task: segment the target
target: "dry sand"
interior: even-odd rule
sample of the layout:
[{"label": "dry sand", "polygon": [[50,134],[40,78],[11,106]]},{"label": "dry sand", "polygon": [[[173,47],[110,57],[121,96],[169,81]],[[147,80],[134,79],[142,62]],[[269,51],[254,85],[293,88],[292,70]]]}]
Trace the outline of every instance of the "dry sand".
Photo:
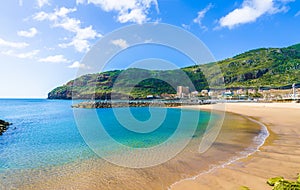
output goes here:
[{"label": "dry sand", "polygon": [[[297,174],[300,170],[300,104],[288,103],[283,104],[277,103],[230,103],[226,105],[226,111],[248,116],[254,118],[267,126],[270,133],[270,135],[260,150],[249,157],[235,162],[223,168],[218,169],[210,173],[198,176],[196,179],[184,180],[172,186],[172,190],[181,190],[222,189],[227,190],[238,189],[242,186],[246,186],[251,189],[260,190],[272,189],[266,184],[266,180],[271,177],[279,176],[283,176],[288,179],[292,180],[296,179]],[[210,105],[205,106],[191,106],[188,108],[197,109],[211,109]]]}]

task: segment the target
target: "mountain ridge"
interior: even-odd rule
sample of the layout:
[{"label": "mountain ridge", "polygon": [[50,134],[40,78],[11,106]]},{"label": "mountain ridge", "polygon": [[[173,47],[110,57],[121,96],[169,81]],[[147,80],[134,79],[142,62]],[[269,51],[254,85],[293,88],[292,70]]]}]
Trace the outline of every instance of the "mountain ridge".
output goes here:
[{"label": "mountain ridge", "polygon": [[[195,87],[195,90],[200,91],[204,89],[217,88],[221,88],[221,84],[224,83],[226,88],[259,88],[261,87],[276,88],[289,85],[300,82],[300,43],[284,48],[261,48],[250,50],[232,57],[219,61],[202,65],[195,65],[179,69],[188,75]],[[74,97],[80,99],[103,99],[110,98],[113,85],[121,73],[124,73],[124,70],[116,70],[84,75],[68,82],[64,85],[58,87],[49,92],[48,99],[72,99],[72,91]],[[157,76],[167,76],[180,71],[157,71],[138,69],[126,69],[125,74],[129,73],[139,78],[149,78],[135,85],[131,92],[121,89],[119,94],[121,99],[125,95],[134,98],[145,98],[148,94],[159,95],[163,93],[173,94],[177,91]],[[120,81],[124,87],[130,87],[134,84],[129,77],[123,81]],[[216,65],[221,71],[213,69]],[[210,84],[208,86],[208,80]]]}]

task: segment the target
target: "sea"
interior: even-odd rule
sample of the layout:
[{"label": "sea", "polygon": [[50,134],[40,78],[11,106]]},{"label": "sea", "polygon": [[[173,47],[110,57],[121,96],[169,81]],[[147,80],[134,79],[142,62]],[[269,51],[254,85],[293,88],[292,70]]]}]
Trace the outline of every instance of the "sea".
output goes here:
[{"label": "sea", "polygon": [[[0,171],[14,169],[38,168],[48,166],[65,164],[79,160],[89,159],[98,156],[88,145],[80,133],[80,129],[94,125],[100,119],[101,123],[105,130],[113,139],[126,146],[134,148],[144,148],[156,146],[168,140],[175,132],[180,123],[185,126],[186,131],[193,136],[193,132],[205,131],[206,127],[205,124],[209,121],[210,117],[209,113],[204,112],[200,115],[198,111],[176,109],[172,108],[152,108],[152,111],[147,108],[130,108],[129,112],[134,119],[125,118],[127,126],[137,127],[141,128],[152,123],[157,126],[155,130],[147,131],[136,131],[123,127],[123,124],[112,109],[81,109],[80,114],[76,112],[76,117],[84,118],[86,122],[84,126],[78,126],[75,116],[74,111],[71,106],[73,102],[69,100],[26,99],[0,99],[0,118],[13,124],[0,138]],[[115,108],[120,116],[125,117],[129,117],[124,115],[128,114],[128,109],[122,108]],[[158,116],[152,116],[150,112],[165,116],[158,119],[163,122],[157,123]],[[106,155],[110,153],[110,146],[106,145],[104,148]],[[182,112],[189,112],[187,117],[180,120],[181,116],[186,114]],[[145,123],[150,117],[155,117],[150,121]],[[101,144],[101,136],[98,136],[99,144]],[[197,129],[194,128],[196,118]],[[179,136],[184,139],[184,135]],[[112,148],[111,152],[116,152]],[[95,112],[97,117],[93,116]]]},{"label": "sea", "polygon": [[[257,150],[258,146],[262,143],[266,135],[261,137],[262,128],[248,119],[233,115],[227,115],[221,132],[216,141],[208,151],[202,155],[198,152],[201,139],[207,128],[208,124],[219,119],[219,115],[204,111],[174,108],[138,107],[127,108],[85,109],[72,108],[72,104],[77,103],[70,100],[24,99],[0,99],[0,119],[13,123],[0,138],[0,189],[88,189],[136,189],[168,189],[170,185],[185,178],[190,178],[210,169],[246,155]],[[152,150],[143,155],[138,155],[139,151],[133,153],[134,157],[126,157],[127,153],[122,147],[128,147],[132,150]],[[144,157],[152,159],[140,159]]]}]

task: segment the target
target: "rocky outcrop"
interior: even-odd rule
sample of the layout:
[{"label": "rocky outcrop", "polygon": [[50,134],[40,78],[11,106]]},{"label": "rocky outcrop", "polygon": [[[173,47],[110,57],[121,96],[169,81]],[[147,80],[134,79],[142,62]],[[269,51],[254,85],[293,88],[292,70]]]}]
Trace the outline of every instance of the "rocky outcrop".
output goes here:
[{"label": "rocky outcrop", "polygon": [[264,74],[268,73],[269,69],[267,68],[263,68],[265,69],[259,69],[254,71],[248,72],[238,75],[231,76],[227,76],[223,77],[226,79],[224,79],[226,84],[232,83],[235,82],[244,82],[249,80],[261,78]]},{"label": "rocky outcrop", "polygon": [[1,120],[0,121],[0,135],[1,135],[7,130],[9,125],[11,125],[11,123]]}]

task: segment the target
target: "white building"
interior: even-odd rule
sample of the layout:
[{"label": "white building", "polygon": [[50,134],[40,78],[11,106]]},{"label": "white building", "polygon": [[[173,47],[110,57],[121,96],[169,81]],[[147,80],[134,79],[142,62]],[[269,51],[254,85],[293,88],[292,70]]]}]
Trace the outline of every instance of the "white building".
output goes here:
[{"label": "white building", "polygon": [[180,98],[185,98],[190,97],[190,91],[189,87],[179,86],[177,88],[177,97]]}]

